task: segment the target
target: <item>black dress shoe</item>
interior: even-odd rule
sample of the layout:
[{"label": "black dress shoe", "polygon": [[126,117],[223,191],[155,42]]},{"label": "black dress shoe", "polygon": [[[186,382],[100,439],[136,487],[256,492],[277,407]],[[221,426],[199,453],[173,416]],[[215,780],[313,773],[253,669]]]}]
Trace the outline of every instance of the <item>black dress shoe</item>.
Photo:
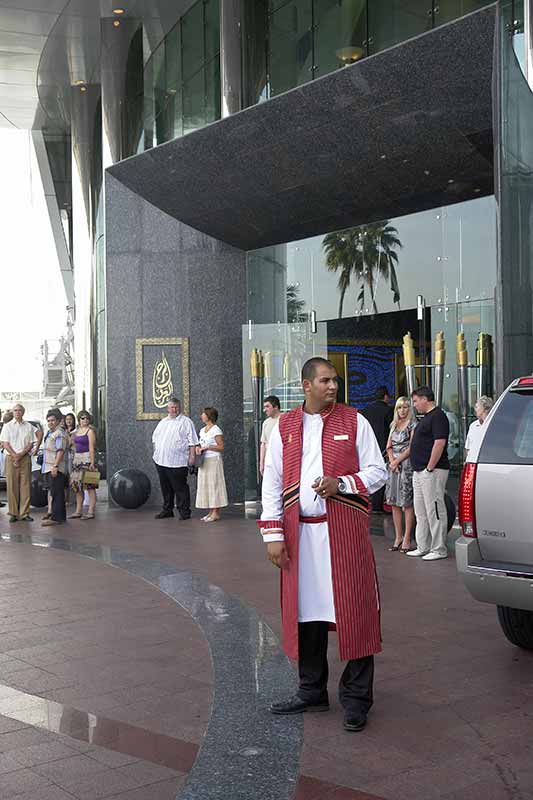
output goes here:
[{"label": "black dress shoe", "polygon": [[9,520],[10,523],[16,523],[18,520],[18,518],[14,515],[10,515]]},{"label": "black dress shoe", "polygon": [[160,519],[173,517],[174,515],[172,511],[162,511],[155,515],[155,519]]},{"label": "black dress shoe", "polygon": [[183,520],[187,520],[191,519],[191,514],[190,514],[187,516],[180,515],[180,519]]},{"label": "black dress shoe", "polygon": [[363,730],[366,725],[367,721],[367,716],[363,713],[353,713],[347,712],[344,717],[344,730],[351,732],[355,732]]},{"label": "black dress shoe", "polygon": [[310,703],[301,699],[297,694],[287,701],[272,703],[269,709],[271,713],[281,715],[288,715],[301,713],[309,711],[314,712],[321,712],[329,710],[329,703],[327,699],[320,703]]},{"label": "black dress shoe", "polygon": [[35,520],[29,515],[27,515],[20,520],[22,521],[32,522]]}]

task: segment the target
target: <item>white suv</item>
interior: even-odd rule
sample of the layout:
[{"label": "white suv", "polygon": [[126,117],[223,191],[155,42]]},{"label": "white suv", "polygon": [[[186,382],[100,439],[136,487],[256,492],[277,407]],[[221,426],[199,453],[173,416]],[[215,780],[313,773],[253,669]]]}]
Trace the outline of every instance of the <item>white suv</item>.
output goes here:
[{"label": "white suv", "polygon": [[533,649],[533,376],[516,379],[500,397],[484,423],[479,447],[469,453],[462,475],[459,496],[459,518],[463,534],[456,544],[456,564],[470,593],[478,600],[496,605],[500,624],[507,638],[518,647]]}]

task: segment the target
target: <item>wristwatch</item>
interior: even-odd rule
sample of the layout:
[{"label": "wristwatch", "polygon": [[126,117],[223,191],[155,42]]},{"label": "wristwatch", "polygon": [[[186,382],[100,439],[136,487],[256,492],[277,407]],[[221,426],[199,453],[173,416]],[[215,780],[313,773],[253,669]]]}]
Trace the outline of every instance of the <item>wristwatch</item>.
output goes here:
[{"label": "wristwatch", "polygon": [[426,467],[426,471],[430,473],[431,473],[435,470],[434,469],[430,469]]},{"label": "wristwatch", "polygon": [[346,494],[348,491],[346,484],[342,479],[338,478],[338,492],[342,494]]}]

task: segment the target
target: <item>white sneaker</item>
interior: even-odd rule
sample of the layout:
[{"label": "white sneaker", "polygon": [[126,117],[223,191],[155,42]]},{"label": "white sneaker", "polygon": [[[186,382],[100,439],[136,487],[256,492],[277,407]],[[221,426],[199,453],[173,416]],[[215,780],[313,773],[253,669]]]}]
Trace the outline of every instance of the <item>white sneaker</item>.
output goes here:
[{"label": "white sneaker", "polygon": [[421,551],[421,550],[417,548],[415,549],[407,552],[406,555],[412,557],[426,557],[427,551]]},{"label": "white sneaker", "polygon": [[448,557],[446,553],[446,555],[439,554],[434,552],[429,552],[429,553],[423,556],[423,560],[429,561],[436,560],[444,559]]}]

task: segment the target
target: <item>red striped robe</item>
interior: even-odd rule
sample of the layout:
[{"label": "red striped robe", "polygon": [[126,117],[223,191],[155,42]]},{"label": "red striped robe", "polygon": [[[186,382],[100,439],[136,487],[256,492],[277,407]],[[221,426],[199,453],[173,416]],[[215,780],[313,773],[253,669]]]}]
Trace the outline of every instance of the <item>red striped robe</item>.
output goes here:
[{"label": "red striped robe", "polygon": [[[379,652],[381,648],[379,597],[374,557],[370,539],[370,506],[365,486],[358,476],[359,464],[355,446],[357,433],[357,409],[335,403],[323,412],[322,453],[324,476],[347,476],[358,489],[358,494],[348,496],[338,494],[326,500],[336,626],[340,659],[344,660],[360,658]],[[299,407],[280,416],[279,426],[283,447],[283,520],[259,521],[261,529],[282,529],[290,561],[281,571],[281,603],[284,652],[291,658],[298,659],[298,587],[299,495],[303,433],[303,408]],[[334,436],[347,435],[349,439],[335,440]]]}]

